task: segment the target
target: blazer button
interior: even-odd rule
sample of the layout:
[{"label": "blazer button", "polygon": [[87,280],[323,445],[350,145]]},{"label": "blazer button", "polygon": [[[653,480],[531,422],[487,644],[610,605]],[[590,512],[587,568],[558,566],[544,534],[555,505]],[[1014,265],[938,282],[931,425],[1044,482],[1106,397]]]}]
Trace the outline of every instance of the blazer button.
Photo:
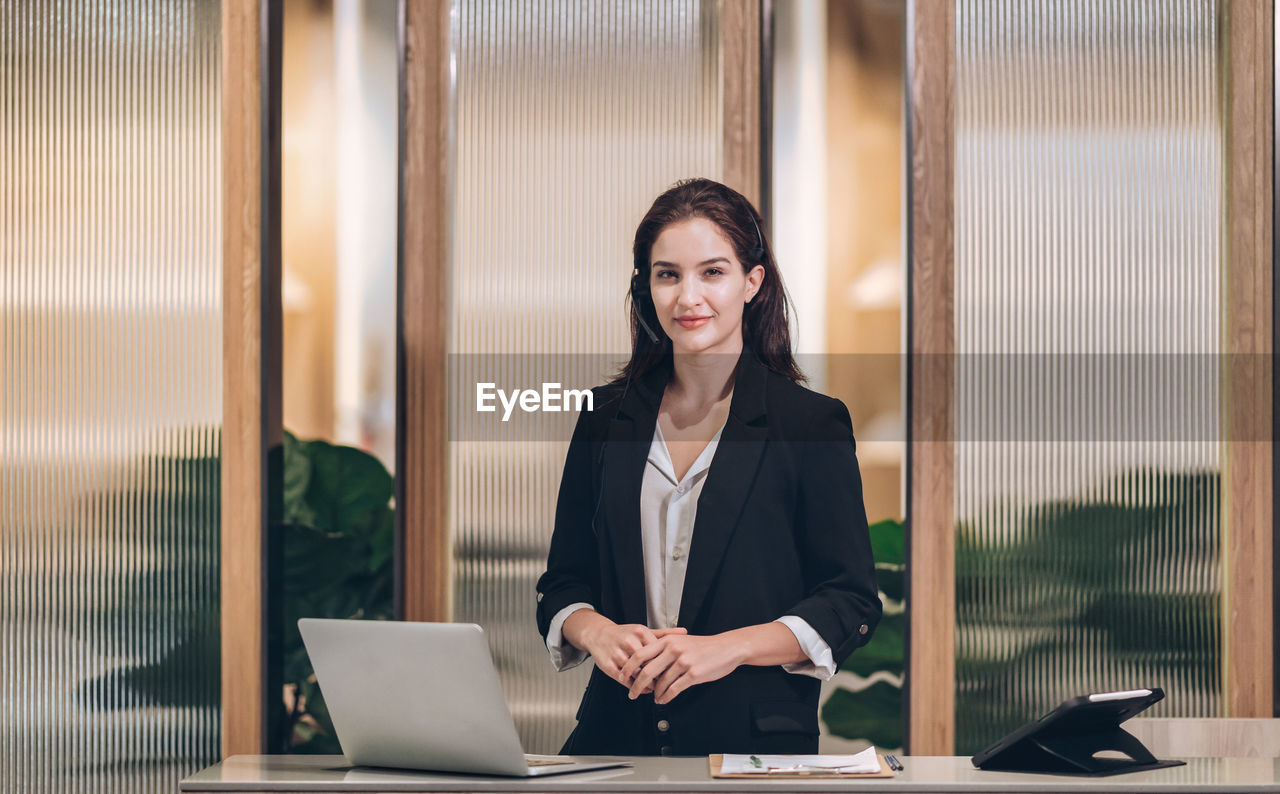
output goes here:
[{"label": "blazer button", "polygon": [[656,726],[658,731],[665,733],[670,730],[670,724],[668,720],[663,719],[658,721]]},{"label": "blazer button", "polygon": [[671,756],[673,753],[673,749],[671,746],[665,745],[660,748],[660,754],[663,756]]},{"label": "blazer button", "polygon": [[858,630],[860,635],[865,635],[868,633],[869,629],[868,625],[864,623],[860,626]]}]

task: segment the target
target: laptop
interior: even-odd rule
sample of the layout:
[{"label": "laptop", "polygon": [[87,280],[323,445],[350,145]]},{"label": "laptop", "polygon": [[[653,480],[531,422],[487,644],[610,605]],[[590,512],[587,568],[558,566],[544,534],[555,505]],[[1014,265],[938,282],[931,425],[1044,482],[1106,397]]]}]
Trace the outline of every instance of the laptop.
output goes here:
[{"label": "laptop", "polygon": [[525,755],[508,709],[483,630],[477,625],[303,618],[297,622],[344,755],[355,765],[523,777],[533,777],[626,766],[631,762],[621,759]]}]

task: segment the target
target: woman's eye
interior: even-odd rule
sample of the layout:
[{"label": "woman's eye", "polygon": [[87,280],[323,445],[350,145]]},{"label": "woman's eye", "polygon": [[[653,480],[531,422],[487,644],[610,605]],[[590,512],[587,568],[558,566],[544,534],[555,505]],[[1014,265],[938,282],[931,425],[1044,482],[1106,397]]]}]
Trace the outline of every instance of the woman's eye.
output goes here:
[{"label": "woman's eye", "polygon": [[724,271],[719,268],[709,268],[705,273],[709,276],[716,276],[723,275]]},{"label": "woman's eye", "polygon": [[661,271],[657,274],[657,278],[661,280],[668,277],[673,277],[676,275],[671,271]]}]

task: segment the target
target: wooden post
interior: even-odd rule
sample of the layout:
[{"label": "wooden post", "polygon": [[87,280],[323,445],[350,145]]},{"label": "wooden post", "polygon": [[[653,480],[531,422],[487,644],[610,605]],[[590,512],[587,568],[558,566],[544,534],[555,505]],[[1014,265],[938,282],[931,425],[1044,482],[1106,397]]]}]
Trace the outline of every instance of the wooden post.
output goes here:
[{"label": "wooden post", "polygon": [[274,545],[269,529],[280,500],[282,426],[281,422],[280,327],[279,164],[280,6],[263,0],[226,0],[222,5],[222,74],[223,418],[221,460],[221,677],[224,756],[271,751],[281,671],[270,668],[271,649],[279,642],[278,614],[267,585]]},{"label": "wooden post", "polygon": [[761,78],[761,13],[759,0],[721,0],[720,35],[721,86],[723,129],[723,182],[738,191],[759,208],[761,204],[761,159],[762,127],[760,94]]},{"label": "wooden post", "polygon": [[1274,145],[1273,4],[1266,0],[1232,0],[1224,4],[1225,63],[1227,70],[1227,230],[1225,356],[1223,402],[1227,431],[1223,477],[1224,602],[1222,619],[1224,712],[1229,717],[1273,717],[1274,557],[1272,407],[1273,299],[1273,227]]},{"label": "wooden post", "polygon": [[447,176],[450,106],[450,3],[446,0],[401,0],[401,150],[399,278],[400,324],[398,425],[403,436],[397,466],[397,510],[401,523],[401,545],[402,617],[407,620],[444,621],[451,619],[452,555],[448,520],[447,347],[448,205]]},{"label": "wooden post", "polygon": [[907,523],[908,584],[907,751],[914,755],[951,755],[955,745],[955,687],[954,352],[954,111],[955,3],[930,0],[912,0],[908,8],[910,173],[909,178],[909,434],[908,455],[909,497]]}]

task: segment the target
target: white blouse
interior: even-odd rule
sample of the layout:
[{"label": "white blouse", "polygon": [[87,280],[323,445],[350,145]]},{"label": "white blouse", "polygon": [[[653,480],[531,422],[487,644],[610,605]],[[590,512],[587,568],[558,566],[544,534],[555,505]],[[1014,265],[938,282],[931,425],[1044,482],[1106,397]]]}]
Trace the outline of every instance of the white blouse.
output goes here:
[{"label": "white blouse", "polygon": [[[655,423],[655,431],[641,485],[641,529],[647,605],[647,625],[651,628],[676,627],[679,613],[699,497],[724,428],[723,424],[682,479],[678,481],[659,423]],[[782,666],[786,671],[828,680],[836,673],[831,648],[806,621],[794,615],[784,615],[775,620],[789,627],[810,661]],[[563,640],[562,627],[568,616],[579,609],[594,609],[592,604],[578,602],[561,609],[552,619],[547,636],[547,647],[556,670],[565,670],[580,664],[588,654]]]}]

